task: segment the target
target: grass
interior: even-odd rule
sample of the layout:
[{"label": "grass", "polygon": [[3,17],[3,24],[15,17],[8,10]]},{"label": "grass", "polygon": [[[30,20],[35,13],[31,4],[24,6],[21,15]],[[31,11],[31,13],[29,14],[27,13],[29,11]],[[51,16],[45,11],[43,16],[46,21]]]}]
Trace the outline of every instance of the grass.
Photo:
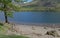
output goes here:
[{"label": "grass", "polygon": [[0,22],[0,26],[3,26],[2,22],[1,24]]},{"label": "grass", "polygon": [[16,35],[0,35],[0,38],[28,38],[28,37]]}]

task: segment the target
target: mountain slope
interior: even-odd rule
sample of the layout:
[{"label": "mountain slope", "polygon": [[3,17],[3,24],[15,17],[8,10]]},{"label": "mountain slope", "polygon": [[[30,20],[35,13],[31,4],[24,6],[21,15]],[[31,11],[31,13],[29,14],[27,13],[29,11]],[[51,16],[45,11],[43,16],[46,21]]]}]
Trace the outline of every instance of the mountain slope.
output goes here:
[{"label": "mountain slope", "polygon": [[34,8],[35,11],[35,9],[38,10],[42,10],[40,9],[45,10],[56,11],[60,11],[60,0],[33,0],[33,1],[28,3],[20,4],[23,8],[25,7],[31,9],[29,8]]}]

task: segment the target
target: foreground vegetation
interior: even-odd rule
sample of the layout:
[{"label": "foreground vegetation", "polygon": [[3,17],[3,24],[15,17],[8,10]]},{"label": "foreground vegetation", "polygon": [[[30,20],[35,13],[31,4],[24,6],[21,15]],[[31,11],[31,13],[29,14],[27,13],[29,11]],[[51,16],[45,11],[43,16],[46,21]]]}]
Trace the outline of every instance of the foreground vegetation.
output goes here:
[{"label": "foreground vegetation", "polygon": [[16,34],[10,35],[6,35],[7,31],[12,27],[9,25],[0,23],[0,38],[28,38],[28,37],[20,35],[14,35]]},{"label": "foreground vegetation", "polygon": [[24,36],[12,35],[0,35],[0,38],[29,38]]}]

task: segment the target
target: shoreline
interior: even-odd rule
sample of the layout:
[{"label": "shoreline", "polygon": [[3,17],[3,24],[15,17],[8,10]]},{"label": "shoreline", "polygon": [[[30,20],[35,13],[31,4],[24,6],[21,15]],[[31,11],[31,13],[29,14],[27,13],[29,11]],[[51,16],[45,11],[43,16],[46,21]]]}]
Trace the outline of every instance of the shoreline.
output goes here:
[{"label": "shoreline", "polygon": [[[53,38],[55,37],[52,35],[46,35],[47,32],[54,31],[54,33],[51,33],[55,35],[55,30],[57,32],[56,36],[57,34],[60,36],[60,28],[51,28],[50,26],[48,27],[40,26],[32,25],[28,25],[22,24],[24,25],[20,24],[15,24],[13,27],[14,31],[15,29],[16,34],[20,34],[26,36],[33,38],[42,38],[40,37],[45,38],[46,36],[46,38],[50,37],[48,38]],[[60,37],[57,37],[57,35],[55,38],[60,38]]]},{"label": "shoreline", "polygon": [[33,26],[37,26],[48,27],[55,27],[60,28],[60,23],[11,23],[9,24],[18,25],[22,25]]},{"label": "shoreline", "polygon": [[[9,22],[9,24],[16,25],[22,25],[33,26],[37,26],[48,27],[55,27],[60,28],[60,23],[19,23]],[[4,23],[4,22],[0,22],[1,23],[5,24]]]}]

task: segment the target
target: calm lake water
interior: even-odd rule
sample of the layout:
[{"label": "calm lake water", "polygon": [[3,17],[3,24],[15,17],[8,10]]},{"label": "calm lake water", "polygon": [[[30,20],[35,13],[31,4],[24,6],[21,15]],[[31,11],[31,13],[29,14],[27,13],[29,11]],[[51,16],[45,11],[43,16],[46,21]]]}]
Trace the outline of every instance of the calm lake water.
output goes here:
[{"label": "calm lake water", "polygon": [[[60,23],[60,12],[16,12],[13,14],[13,18],[8,17],[9,22],[20,23]],[[4,21],[4,13],[0,13],[0,21]]]}]

